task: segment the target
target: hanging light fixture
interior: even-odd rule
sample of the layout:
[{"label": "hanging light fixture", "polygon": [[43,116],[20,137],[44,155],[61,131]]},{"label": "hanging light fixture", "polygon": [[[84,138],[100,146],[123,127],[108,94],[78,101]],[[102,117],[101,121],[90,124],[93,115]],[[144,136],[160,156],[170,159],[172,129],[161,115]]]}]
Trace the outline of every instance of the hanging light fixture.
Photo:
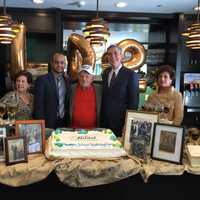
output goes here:
[{"label": "hanging light fixture", "polygon": [[97,12],[96,17],[86,24],[85,29],[83,31],[85,38],[89,40],[91,45],[96,45],[101,46],[106,43],[110,35],[108,25],[106,21],[104,21],[104,19],[99,17],[99,0],[97,0],[97,5],[96,10]]},{"label": "hanging light fixture", "polygon": [[0,16],[0,43],[4,44],[8,44],[12,43],[13,39],[16,37],[16,33],[19,31],[19,27],[18,26],[12,19],[10,15],[7,15],[6,10],[6,0],[3,0],[3,15]]},{"label": "hanging light fixture", "polygon": [[186,46],[191,49],[200,49],[200,23],[199,19],[200,9],[200,0],[198,0],[198,6],[196,10],[197,10],[197,22],[193,23],[190,27],[188,27],[186,31],[182,33],[182,36],[186,37],[185,38]]}]

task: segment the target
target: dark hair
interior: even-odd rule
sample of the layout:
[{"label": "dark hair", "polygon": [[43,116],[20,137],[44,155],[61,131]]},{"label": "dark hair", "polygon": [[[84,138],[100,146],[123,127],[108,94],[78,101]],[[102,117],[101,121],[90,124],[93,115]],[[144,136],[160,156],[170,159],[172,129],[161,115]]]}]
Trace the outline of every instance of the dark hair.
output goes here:
[{"label": "dark hair", "polygon": [[174,80],[175,76],[175,72],[173,68],[169,65],[162,65],[158,70],[156,76],[157,81],[159,76],[159,75],[164,72],[168,72],[170,76],[170,79],[173,80]]},{"label": "dark hair", "polygon": [[15,79],[14,79],[16,83],[17,78],[19,78],[21,76],[25,76],[27,79],[28,84],[31,84],[32,82],[32,74],[29,72],[25,70],[22,70],[20,71],[15,75]]}]

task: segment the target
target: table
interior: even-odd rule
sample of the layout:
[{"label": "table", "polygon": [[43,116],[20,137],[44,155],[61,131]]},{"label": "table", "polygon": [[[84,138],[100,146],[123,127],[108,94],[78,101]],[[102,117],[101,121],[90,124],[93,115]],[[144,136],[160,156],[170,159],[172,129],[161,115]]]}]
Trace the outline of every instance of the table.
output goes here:
[{"label": "table", "polygon": [[190,199],[194,198],[198,199],[199,193],[198,194],[199,186],[199,178],[198,176],[186,173],[180,176],[164,176],[152,175],[151,180],[145,183],[139,173],[135,175],[122,180],[108,184],[91,187],[81,188],[73,188],[66,185],[60,182],[53,171],[47,178],[41,181],[34,184],[29,185],[20,187],[13,187],[2,185],[0,183],[0,195],[6,195],[6,197],[14,197],[27,198],[30,196],[33,198],[56,198],[60,197],[68,199],[93,199],[91,200],[98,199],[106,200],[108,199],[123,200],[136,199],[134,198],[143,199],[160,199],[164,200],[175,199]]},{"label": "table", "polygon": [[80,159],[59,159],[51,161],[46,159],[43,154],[34,154],[28,156],[29,163],[21,163],[9,166],[6,166],[5,163],[0,163],[0,183],[9,186],[18,187],[27,185],[39,182],[45,179],[53,172],[62,183],[71,187],[79,188],[95,186],[113,183],[130,177],[136,175],[140,175],[142,180],[146,183],[151,182],[151,177],[154,175],[174,176],[178,176],[182,175],[186,172],[191,174],[198,175],[200,174],[200,167],[193,168],[187,163],[187,159],[185,157],[182,165],[178,165],[166,162],[149,159],[147,164],[143,163],[135,157],[123,157],[118,159],[112,160],[102,160]]},{"label": "table", "polygon": [[29,162],[8,166],[3,163],[0,163],[0,195],[3,195],[15,197],[26,194],[32,197],[39,197],[52,198],[53,196],[56,198],[65,195],[74,199],[94,199],[98,198],[105,199],[129,199],[133,197],[149,199],[156,198],[169,199],[173,198],[184,199],[195,198],[198,196],[200,167],[196,168],[189,166],[186,159],[184,157],[183,165],[178,165],[149,159],[146,164],[143,163],[135,157],[126,157],[115,160],[104,160],[104,161],[84,159],[74,159],[47,160],[43,154],[28,155]]}]

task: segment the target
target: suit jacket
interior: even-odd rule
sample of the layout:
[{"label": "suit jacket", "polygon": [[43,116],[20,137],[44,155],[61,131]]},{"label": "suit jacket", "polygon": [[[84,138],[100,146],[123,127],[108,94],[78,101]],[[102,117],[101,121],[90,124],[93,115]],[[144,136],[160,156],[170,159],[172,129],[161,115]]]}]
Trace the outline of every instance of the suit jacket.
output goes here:
[{"label": "suit jacket", "polygon": [[[37,119],[44,119],[46,127],[51,128],[58,128],[56,127],[57,113],[59,104],[57,91],[56,84],[54,76],[52,72],[49,72],[48,74],[41,76],[36,80],[35,86],[34,109],[34,118]],[[68,83],[66,79],[66,96],[68,92]],[[66,121],[66,126],[67,124],[67,119]]]},{"label": "suit jacket", "polygon": [[110,68],[106,69],[103,73],[102,75],[103,83],[103,97],[102,102],[101,119],[101,123],[102,127],[106,128],[110,128],[117,136],[121,136],[123,127],[124,126],[126,111],[128,109],[132,109],[136,110],[138,108],[139,98],[139,85],[138,78],[137,74],[133,71],[124,67],[122,67],[119,71],[114,83],[115,84],[111,87],[108,86],[108,80],[109,74],[112,69]]},{"label": "suit jacket", "polygon": [[[102,85],[93,83],[95,89],[96,95],[96,104],[97,108],[96,106],[97,120],[97,127],[101,126],[100,125],[100,113],[101,109],[102,93]],[[70,123],[72,120],[73,105],[74,101],[75,93],[77,85],[77,83],[76,83],[72,85],[71,86],[69,97],[69,111]]]}]

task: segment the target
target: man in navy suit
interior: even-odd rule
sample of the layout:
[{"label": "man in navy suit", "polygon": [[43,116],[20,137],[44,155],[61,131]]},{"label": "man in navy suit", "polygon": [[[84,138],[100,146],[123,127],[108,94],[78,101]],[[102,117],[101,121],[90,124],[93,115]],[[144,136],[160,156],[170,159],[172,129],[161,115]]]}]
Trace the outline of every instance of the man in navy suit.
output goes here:
[{"label": "man in navy suit", "polygon": [[55,53],[53,57],[52,66],[51,71],[47,74],[39,77],[36,81],[35,85],[34,108],[34,118],[37,119],[44,119],[46,127],[51,128],[55,128],[67,126],[66,107],[66,97],[68,93],[68,82],[65,77],[64,74],[65,62],[65,58],[63,54],[59,53]]},{"label": "man in navy suit", "polygon": [[138,108],[139,98],[139,83],[137,75],[134,71],[126,68],[122,65],[122,61],[123,57],[121,48],[115,45],[111,45],[107,50],[108,56],[108,61],[111,67],[106,69],[102,74],[103,84],[103,91],[102,108],[101,117],[102,127],[106,128],[110,128],[117,136],[122,136],[123,128],[125,121],[126,109],[132,109],[136,110]]}]

